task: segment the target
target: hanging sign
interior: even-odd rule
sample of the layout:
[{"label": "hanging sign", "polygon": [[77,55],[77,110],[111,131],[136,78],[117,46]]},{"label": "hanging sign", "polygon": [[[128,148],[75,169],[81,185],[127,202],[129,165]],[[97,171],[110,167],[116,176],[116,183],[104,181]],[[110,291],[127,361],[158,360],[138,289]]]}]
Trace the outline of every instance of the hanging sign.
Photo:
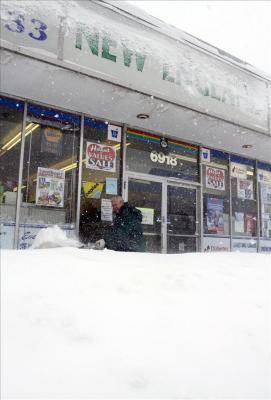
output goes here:
[{"label": "hanging sign", "polygon": [[271,184],[271,173],[270,171],[262,170],[259,169],[258,172],[258,181],[262,183]]},{"label": "hanging sign", "polygon": [[108,124],[108,140],[112,141],[121,142],[122,128],[119,126]]},{"label": "hanging sign", "polygon": [[254,181],[245,179],[246,180],[241,179],[237,179],[237,197],[243,199],[253,200],[253,182]]},{"label": "hanging sign", "polygon": [[63,134],[60,129],[49,127],[47,127],[42,130],[41,151],[41,152],[45,152],[55,154],[59,156],[63,155],[62,154],[62,150]]},{"label": "hanging sign", "polygon": [[205,148],[202,148],[201,151],[201,161],[204,162],[210,163],[210,150]]},{"label": "hanging sign", "polygon": [[244,165],[236,163],[231,163],[231,177],[233,177],[241,179],[246,179],[247,177],[247,167]]},{"label": "hanging sign", "polygon": [[101,220],[104,221],[110,221],[110,223],[113,219],[113,211],[111,201],[110,199],[102,199],[101,204]]},{"label": "hanging sign", "polygon": [[65,171],[45,168],[38,167],[37,179],[36,194],[36,204],[39,205],[55,207],[64,207],[64,197],[65,175]]},{"label": "hanging sign", "polygon": [[222,169],[210,167],[207,167],[206,170],[206,188],[214,189],[216,190],[225,191],[225,171]]},{"label": "hanging sign", "polygon": [[96,143],[87,142],[86,151],[86,168],[97,170],[112,172],[116,172],[116,149],[112,146],[104,145]]}]

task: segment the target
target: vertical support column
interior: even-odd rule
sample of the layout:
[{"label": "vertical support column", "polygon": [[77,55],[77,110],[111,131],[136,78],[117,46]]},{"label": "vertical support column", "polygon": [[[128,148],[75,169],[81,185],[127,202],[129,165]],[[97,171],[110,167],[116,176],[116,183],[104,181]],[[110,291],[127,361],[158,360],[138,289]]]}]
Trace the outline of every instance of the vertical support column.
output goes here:
[{"label": "vertical support column", "polygon": [[80,214],[81,206],[81,195],[82,175],[82,169],[83,149],[84,129],[84,116],[85,115],[81,114],[81,125],[80,134],[79,155],[79,164],[78,177],[77,198],[76,220],[76,234],[79,239]]},{"label": "vertical support column", "polygon": [[231,167],[231,156],[229,155],[228,165],[229,171],[229,225],[230,243],[230,249],[232,252],[232,230],[233,232],[232,225],[232,220],[233,222],[232,213],[232,192]]},{"label": "vertical support column", "polygon": [[24,159],[25,137],[25,133],[27,114],[27,102],[25,102],[24,104],[23,123],[22,125],[21,142],[20,160],[19,167],[19,175],[17,191],[16,211],[15,222],[15,227],[14,244],[13,248],[17,249],[19,245],[19,226],[20,218],[21,196],[22,180],[23,170]]},{"label": "vertical support column", "polygon": [[260,236],[261,232],[260,225],[261,227],[260,214],[260,200],[259,191],[258,172],[258,163],[256,159],[255,163],[255,167],[256,183],[256,198],[257,216],[257,252],[261,251],[260,250]]},{"label": "vertical support column", "polygon": [[126,143],[127,127],[124,123],[122,130],[121,150],[121,195],[124,199],[125,196],[127,198],[125,200],[126,202],[128,197],[126,192],[128,188],[126,188],[126,169],[126,147],[127,149]]},{"label": "vertical support column", "polygon": [[266,82],[267,88],[267,92],[268,108],[268,129],[270,136],[271,134],[271,84],[267,84]]},{"label": "vertical support column", "polygon": [[[199,226],[198,228],[200,243],[199,249],[202,253],[204,249],[203,243],[204,239],[203,224],[203,170],[201,154],[202,154],[202,147],[200,147],[199,150],[199,164],[200,184],[199,192],[200,202],[200,212],[198,217],[199,221],[198,220]],[[198,205],[197,208],[198,210]]]},{"label": "vertical support column", "polygon": [[162,200],[161,209],[161,252],[163,253],[167,253],[167,181],[163,179],[162,186],[162,195],[161,202]]}]

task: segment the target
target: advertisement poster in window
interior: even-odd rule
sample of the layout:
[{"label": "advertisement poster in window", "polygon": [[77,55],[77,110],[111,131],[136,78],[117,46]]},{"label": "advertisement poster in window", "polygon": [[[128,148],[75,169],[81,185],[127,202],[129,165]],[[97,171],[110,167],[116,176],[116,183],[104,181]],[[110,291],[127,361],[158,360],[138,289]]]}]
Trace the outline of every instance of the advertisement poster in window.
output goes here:
[{"label": "advertisement poster in window", "polygon": [[266,238],[271,238],[271,185],[269,185],[261,183],[261,214],[262,236]]},{"label": "advertisement poster in window", "polygon": [[82,184],[83,187],[84,197],[90,199],[90,198],[95,199],[100,199],[101,195],[103,190],[104,184],[102,183],[91,181],[87,181]]},{"label": "advertisement poster in window", "polygon": [[231,177],[234,177],[240,179],[246,179],[247,177],[247,167],[244,165],[236,163],[231,163]]},{"label": "advertisement poster in window", "polygon": [[106,194],[115,195],[117,195],[117,191],[118,187],[117,183],[117,178],[111,177],[106,177]]},{"label": "advertisement poster in window", "polygon": [[260,240],[260,252],[271,253],[271,240]]},{"label": "advertisement poster in window", "polygon": [[259,168],[258,173],[258,181],[261,183],[271,185],[271,171],[261,170]]},{"label": "advertisement poster in window", "polygon": [[271,185],[261,184],[261,201],[264,203],[270,203],[271,205]]},{"label": "advertisement poster in window", "polygon": [[225,191],[225,171],[222,169],[210,167],[207,167],[206,170],[206,188],[222,191]]},{"label": "advertisement poster in window", "polygon": [[203,242],[203,251],[206,252],[221,252],[230,251],[230,239],[228,238],[207,237],[206,237],[204,237]]},{"label": "advertisement poster in window", "polygon": [[248,214],[250,213],[246,214],[245,215],[245,233],[249,235],[255,235],[256,231],[256,219],[253,214]]},{"label": "advertisement poster in window", "polygon": [[223,199],[217,198],[208,198],[207,201],[207,225],[208,233],[219,234],[224,234],[224,219],[223,215],[224,209],[224,203]]},{"label": "advertisement poster in window", "polygon": [[141,211],[142,215],[142,224],[151,225],[155,224],[154,223],[154,209],[150,208],[143,208],[137,207],[137,209]]},{"label": "advertisement poster in window", "polygon": [[38,167],[37,179],[36,194],[36,205],[39,205],[53,207],[64,207],[64,197],[65,175],[65,171]]},{"label": "advertisement poster in window", "polygon": [[234,229],[236,233],[244,233],[244,213],[242,212],[235,212],[234,215],[235,215],[234,224]]},{"label": "advertisement poster in window", "polygon": [[257,241],[252,239],[236,239],[234,238],[232,242],[232,247],[233,251],[246,252],[256,252],[257,250]]},{"label": "advertisement poster in window", "polygon": [[114,146],[110,146],[91,142],[87,142],[86,151],[86,168],[93,169],[91,170],[96,170],[108,172],[116,172],[116,150]]},{"label": "advertisement poster in window", "polygon": [[253,200],[253,182],[254,181],[250,180],[237,179],[237,197],[242,199]]},{"label": "advertisement poster in window", "polygon": [[113,211],[111,201],[110,199],[102,199],[101,204],[101,220],[103,221],[107,221],[112,222],[113,218]]}]

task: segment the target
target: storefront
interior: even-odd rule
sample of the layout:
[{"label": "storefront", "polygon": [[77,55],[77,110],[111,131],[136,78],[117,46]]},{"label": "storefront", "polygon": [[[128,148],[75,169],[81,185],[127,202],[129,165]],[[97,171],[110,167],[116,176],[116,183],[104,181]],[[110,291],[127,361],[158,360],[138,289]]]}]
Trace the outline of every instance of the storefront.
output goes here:
[{"label": "storefront", "polygon": [[[200,251],[226,251],[271,252],[271,181],[270,80],[207,52],[202,46],[202,53],[188,46],[184,49],[172,32],[165,33],[166,26],[160,27],[160,32],[145,23],[140,28],[148,30],[149,35],[156,35],[178,47],[194,66],[193,72],[199,62],[208,61],[208,78],[211,68],[217,68],[218,78],[214,79],[208,93],[199,90],[200,72],[196,82],[178,83],[178,71],[169,68],[163,63],[163,83],[155,87],[157,66],[141,55],[142,43],[134,50],[126,44],[123,48],[124,64],[108,76],[107,62],[117,68],[117,22],[130,27],[129,35],[138,37],[141,21],[134,11],[133,20],[123,4],[117,12],[112,3],[78,2],[79,8],[77,19],[62,15],[62,5],[57,9],[62,16],[62,24],[50,25],[55,19],[52,10],[26,9],[24,14],[18,14],[19,1],[3,2],[1,27],[3,34],[1,45],[2,60],[0,110],[0,168],[1,248],[28,248],[41,228],[57,224],[71,236],[79,237],[83,243],[92,242],[102,237],[113,218],[109,200],[115,195],[120,195],[140,209],[143,215],[143,228],[148,252],[176,253]],[[93,31],[86,33],[83,11],[102,18],[107,27],[112,27],[116,40],[105,38],[99,42],[99,35],[93,36]],[[229,87],[218,99],[218,80],[223,74],[235,82],[235,97],[231,96]],[[144,75],[144,65],[154,72],[154,83],[149,81],[149,71]],[[65,17],[69,28],[67,35],[63,34]],[[73,52],[70,40],[72,33],[75,37]],[[186,101],[181,88],[191,95]],[[52,38],[53,34],[59,37],[56,43]],[[182,71],[187,74],[185,62]],[[78,31],[78,20],[82,22]]]}]

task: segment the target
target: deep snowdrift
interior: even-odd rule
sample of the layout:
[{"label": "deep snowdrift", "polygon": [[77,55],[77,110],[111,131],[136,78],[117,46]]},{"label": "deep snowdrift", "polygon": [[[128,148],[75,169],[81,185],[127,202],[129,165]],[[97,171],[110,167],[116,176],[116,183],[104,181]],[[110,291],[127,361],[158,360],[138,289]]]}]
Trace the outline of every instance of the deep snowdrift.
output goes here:
[{"label": "deep snowdrift", "polygon": [[267,399],[271,398],[270,337],[271,259],[270,255],[244,254],[206,254],[164,255],[120,253],[69,248],[21,251],[2,251],[2,398],[115,398],[188,398]]}]

